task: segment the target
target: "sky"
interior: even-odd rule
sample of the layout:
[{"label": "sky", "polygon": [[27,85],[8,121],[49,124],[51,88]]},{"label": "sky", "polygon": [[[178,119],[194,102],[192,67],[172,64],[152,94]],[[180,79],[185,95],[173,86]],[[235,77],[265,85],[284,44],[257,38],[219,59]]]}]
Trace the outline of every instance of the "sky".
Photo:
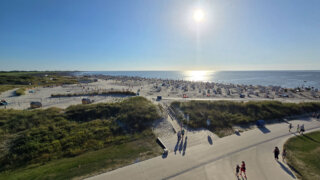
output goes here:
[{"label": "sky", "polygon": [[[320,0],[186,0],[27,0],[0,0],[0,71],[15,70],[88,70],[92,71],[113,70],[258,70],[320,70]],[[193,18],[193,12],[197,9],[201,9],[204,14],[203,22],[196,22]]]}]

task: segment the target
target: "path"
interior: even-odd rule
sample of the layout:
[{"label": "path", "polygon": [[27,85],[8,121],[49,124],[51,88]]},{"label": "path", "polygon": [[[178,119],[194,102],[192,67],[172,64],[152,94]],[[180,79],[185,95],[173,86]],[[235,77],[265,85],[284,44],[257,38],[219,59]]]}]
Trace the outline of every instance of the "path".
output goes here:
[{"label": "path", "polygon": [[[212,146],[208,143],[202,143],[189,148],[188,142],[192,137],[188,137],[186,147],[182,156],[173,152],[169,153],[167,157],[163,159],[161,156],[138,163],[134,164],[109,172],[89,178],[90,180],[111,179],[115,180],[120,179],[182,179],[207,179],[228,180],[237,179],[234,174],[234,169],[237,163],[239,164],[242,160],[246,162],[247,168],[247,175],[248,179],[271,180],[276,180],[297,179],[287,166],[286,164],[281,161],[278,162],[274,160],[272,152],[274,147],[277,146],[282,150],[283,143],[290,137],[295,136],[295,133],[288,133],[288,123],[281,123],[266,126],[267,130],[254,129],[240,134],[241,136],[233,135],[214,140]],[[291,121],[295,128],[297,124],[304,123],[307,131],[320,129],[320,122],[313,119],[303,119]]]}]

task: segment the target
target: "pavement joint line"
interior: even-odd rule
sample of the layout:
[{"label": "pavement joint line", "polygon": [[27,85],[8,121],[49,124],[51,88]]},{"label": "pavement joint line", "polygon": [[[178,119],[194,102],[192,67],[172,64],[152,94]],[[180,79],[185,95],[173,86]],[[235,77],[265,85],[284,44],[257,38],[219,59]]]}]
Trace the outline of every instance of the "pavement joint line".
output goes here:
[{"label": "pavement joint line", "polygon": [[[244,147],[235,151],[233,151],[215,158],[209,160],[201,163],[179,172],[169,176],[165,178],[163,178],[164,180],[171,179],[178,176],[183,174],[187,172],[200,167],[208,164],[219,160],[236,153],[246,150],[261,144],[272,141],[276,139],[295,134],[296,133],[289,132],[291,133],[282,134],[284,135],[274,137],[257,143],[250,145],[246,147]],[[308,130],[320,129],[319,125],[318,127],[315,127],[307,129]]]}]

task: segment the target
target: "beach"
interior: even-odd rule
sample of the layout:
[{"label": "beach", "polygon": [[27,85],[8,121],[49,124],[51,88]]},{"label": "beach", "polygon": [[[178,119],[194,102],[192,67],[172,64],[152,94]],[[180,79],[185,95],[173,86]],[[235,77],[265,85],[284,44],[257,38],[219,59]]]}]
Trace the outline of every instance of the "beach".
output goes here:
[{"label": "beach", "polygon": [[[81,104],[83,98],[89,98],[92,103],[113,102],[120,101],[131,96],[122,94],[98,94],[102,92],[125,91],[132,92],[138,96],[143,96],[150,100],[155,101],[160,100],[166,104],[175,101],[202,100],[221,100],[244,101],[253,101],[274,100],[284,102],[308,102],[319,101],[320,92],[315,88],[306,87],[292,88],[285,88],[277,86],[243,85],[229,83],[229,84],[210,82],[175,80],[168,80],[153,78],[149,78],[122,76],[92,75],[86,77],[92,80],[92,83],[84,82],[77,84],[56,86],[38,87],[26,90],[26,94],[21,96],[15,96],[15,89],[4,92],[0,95],[0,99],[5,99],[8,103],[7,107],[1,105],[1,108],[26,109],[30,108],[30,102],[41,102],[43,108],[55,107],[62,108],[66,108],[71,105]],[[66,96],[51,97],[56,94],[64,95]]]}]

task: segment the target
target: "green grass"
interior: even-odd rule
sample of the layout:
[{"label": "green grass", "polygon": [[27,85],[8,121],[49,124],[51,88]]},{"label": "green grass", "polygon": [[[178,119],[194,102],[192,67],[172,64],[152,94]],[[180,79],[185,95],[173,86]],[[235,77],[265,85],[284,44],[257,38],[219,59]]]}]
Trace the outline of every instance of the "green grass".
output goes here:
[{"label": "green grass", "polygon": [[[177,114],[177,118],[181,121],[182,120],[185,124],[188,123],[189,126],[195,128],[207,128],[213,131],[221,136],[222,136],[232,133],[232,126],[253,123],[257,120],[262,119],[268,121],[282,118],[293,115],[297,115],[320,110],[320,103],[284,103],[276,101],[263,101],[257,102],[255,101],[243,103],[244,102],[220,101],[190,101],[186,102],[173,102],[171,106]],[[187,123],[183,114],[188,114],[190,120]],[[208,118],[210,121],[210,125],[207,127],[207,122]]]},{"label": "green grass", "polygon": [[88,96],[103,95],[101,96],[108,95],[121,95],[130,96],[134,96],[137,94],[131,91],[92,91],[94,92],[82,93],[76,93],[60,94],[51,94],[51,96],[52,98],[65,97],[83,96]]},{"label": "green grass", "polygon": [[89,78],[81,77],[79,78],[74,76],[70,76],[70,72],[49,72],[43,71],[45,72],[0,72],[0,85],[33,85],[40,86],[38,85],[47,86],[54,85],[69,84],[73,84],[78,83],[80,79],[82,80],[86,80]]},{"label": "green grass", "polygon": [[135,141],[102,149],[100,150],[89,152],[79,156],[71,158],[66,158],[54,161],[44,165],[30,166],[23,168],[17,169],[12,171],[8,171],[0,173],[0,179],[6,179],[10,180],[19,179],[70,179],[75,177],[92,175],[98,173],[100,173],[127,165],[132,163],[138,159],[143,160],[156,156],[160,155],[161,149],[155,142],[153,135],[148,136]]},{"label": "green grass", "polygon": [[[0,71],[0,76],[16,76],[27,75],[31,75],[43,73],[47,73],[45,70],[44,72],[38,71],[5,71],[7,72],[3,71]],[[50,73],[49,71],[48,73]]]},{"label": "green grass", "polygon": [[0,94],[3,92],[13,89],[22,87],[20,86],[22,85],[0,85]]},{"label": "green grass", "polygon": [[15,93],[17,96],[25,95],[26,88],[24,87],[20,88],[15,91]]},{"label": "green grass", "polygon": [[320,131],[318,131],[295,137],[291,138],[286,142],[284,146],[287,150],[287,163],[295,169],[296,169],[296,175],[302,179],[305,180],[311,180],[320,179]]},{"label": "green grass", "polygon": [[[144,139],[153,136],[150,129],[151,124],[160,117],[157,107],[145,98],[141,97],[132,97],[121,102],[111,103],[105,103],[86,105],[77,105],[71,106],[66,109],[52,108],[47,109],[29,110],[0,109],[0,173],[15,171],[40,164],[45,165],[55,161],[73,157],[77,157],[90,152],[102,149],[115,147]],[[123,153],[119,152],[119,157]],[[153,143],[152,146],[158,146]]]},{"label": "green grass", "polygon": [[[11,89],[18,88],[23,88],[41,86],[63,85],[64,84],[76,84],[81,80],[88,80],[88,78],[84,77],[79,77],[69,76],[70,72],[65,72],[45,71],[15,71],[11,72],[0,72],[0,93],[4,92]],[[21,90],[17,91],[17,95],[23,95],[24,92]]]}]

